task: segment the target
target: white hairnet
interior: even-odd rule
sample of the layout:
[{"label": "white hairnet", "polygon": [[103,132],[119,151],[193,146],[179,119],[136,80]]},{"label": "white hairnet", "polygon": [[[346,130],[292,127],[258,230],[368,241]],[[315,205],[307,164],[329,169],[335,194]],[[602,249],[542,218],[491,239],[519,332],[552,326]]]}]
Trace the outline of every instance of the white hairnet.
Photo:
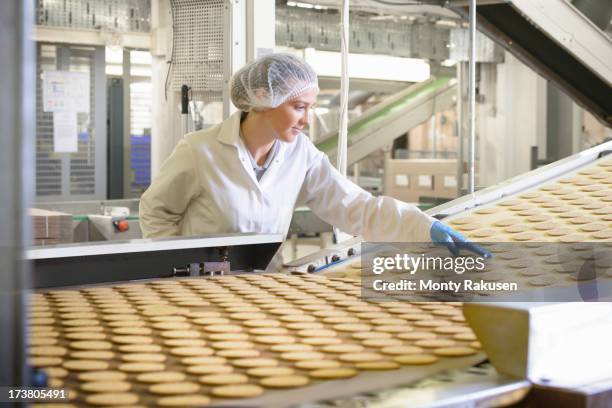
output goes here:
[{"label": "white hairnet", "polygon": [[241,111],[247,111],[274,108],[310,89],[318,89],[316,74],[310,65],[301,59],[291,55],[278,53],[276,54],[269,54],[259,58],[246,65],[234,74],[231,81],[231,99],[234,105]]}]

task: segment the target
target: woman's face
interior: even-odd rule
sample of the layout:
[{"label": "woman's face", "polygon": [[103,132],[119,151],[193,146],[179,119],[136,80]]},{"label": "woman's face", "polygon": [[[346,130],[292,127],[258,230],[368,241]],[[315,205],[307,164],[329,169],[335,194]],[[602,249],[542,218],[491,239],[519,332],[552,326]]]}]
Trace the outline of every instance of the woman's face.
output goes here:
[{"label": "woman's face", "polygon": [[292,99],[273,109],[264,112],[267,121],[270,127],[275,134],[275,138],[285,142],[293,142],[297,136],[308,123],[310,111],[316,102],[316,98],[318,94],[318,89],[310,89]]}]

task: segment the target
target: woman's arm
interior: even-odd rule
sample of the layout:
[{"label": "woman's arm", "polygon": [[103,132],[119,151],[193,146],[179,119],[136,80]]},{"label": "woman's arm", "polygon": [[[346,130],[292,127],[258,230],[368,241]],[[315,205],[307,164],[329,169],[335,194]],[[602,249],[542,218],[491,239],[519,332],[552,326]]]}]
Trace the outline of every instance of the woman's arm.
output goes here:
[{"label": "woman's arm", "polygon": [[139,208],[139,219],[144,238],[176,236],[180,234],[180,222],[191,201],[200,194],[198,175],[192,149],[186,141],[182,140],[161,167],[157,176],[141,198]]},{"label": "woman's arm", "polygon": [[311,208],[315,214],[327,222],[350,234],[363,236],[366,241],[375,242],[431,242],[430,234],[431,226],[435,220],[421,211],[417,207],[386,196],[375,197],[343,176],[332,166],[327,157],[321,152],[317,152],[316,156],[306,175],[300,194],[299,202]]}]

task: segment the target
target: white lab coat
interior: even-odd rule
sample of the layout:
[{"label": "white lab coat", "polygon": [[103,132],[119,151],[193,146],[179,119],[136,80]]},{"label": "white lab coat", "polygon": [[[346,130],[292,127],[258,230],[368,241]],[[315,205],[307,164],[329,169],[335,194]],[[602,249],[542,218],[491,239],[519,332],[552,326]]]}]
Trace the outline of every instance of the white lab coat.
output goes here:
[{"label": "white lab coat", "polygon": [[414,206],[388,197],[375,197],[341,175],[330,163],[326,155],[317,149],[303,133],[292,143],[281,142],[276,156],[258,183],[244,145],[239,139],[240,111],[216,126],[186,135],[162,166],[157,177],[141,198],[139,213],[141,228],[145,237],[186,236],[240,232],[281,233],[286,236],[295,206],[305,205],[326,222],[354,235],[361,235],[366,241],[377,242],[430,242],[430,227],[434,220]]}]

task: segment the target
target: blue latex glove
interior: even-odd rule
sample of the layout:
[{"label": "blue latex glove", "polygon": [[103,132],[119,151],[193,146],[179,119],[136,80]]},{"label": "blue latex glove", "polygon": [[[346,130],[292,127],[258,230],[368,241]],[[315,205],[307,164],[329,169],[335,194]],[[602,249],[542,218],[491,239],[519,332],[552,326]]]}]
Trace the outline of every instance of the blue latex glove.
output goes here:
[{"label": "blue latex glove", "polygon": [[446,246],[454,256],[460,256],[460,250],[463,249],[470,251],[485,258],[490,258],[491,254],[489,251],[479,246],[468,241],[466,237],[444,224],[436,220],[432,225],[430,232],[431,239],[434,244]]}]

